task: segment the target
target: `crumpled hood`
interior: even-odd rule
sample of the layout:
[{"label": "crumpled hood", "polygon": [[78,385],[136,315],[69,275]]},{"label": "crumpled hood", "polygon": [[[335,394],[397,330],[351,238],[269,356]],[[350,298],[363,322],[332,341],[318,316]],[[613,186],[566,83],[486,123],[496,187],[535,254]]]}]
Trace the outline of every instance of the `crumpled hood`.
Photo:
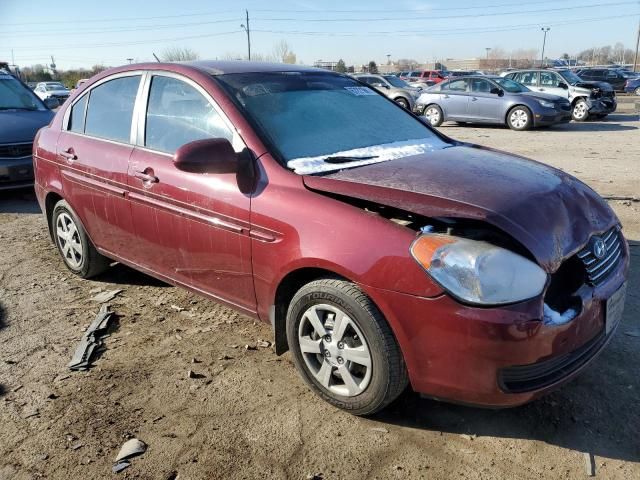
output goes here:
[{"label": "crumpled hood", "polygon": [[37,131],[44,126],[48,125],[55,114],[49,110],[0,110],[0,144],[32,142]]},{"label": "crumpled hood", "polygon": [[612,86],[608,82],[592,81],[581,81],[576,83],[572,84],[573,87],[577,87],[581,88],[590,89],[598,88],[604,92],[608,92],[613,90]]},{"label": "crumpled hood", "polygon": [[323,176],[304,176],[303,181],[308,188],[372,201],[429,217],[453,217],[483,220],[510,235],[528,249],[546,272],[555,272],[565,258],[577,252],[588,240],[593,233],[606,231],[618,222],[612,210],[592,189],[573,177],[555,169],[534,161],[486,148],[467,144],[458,144],[437,151],[341,171]]}]

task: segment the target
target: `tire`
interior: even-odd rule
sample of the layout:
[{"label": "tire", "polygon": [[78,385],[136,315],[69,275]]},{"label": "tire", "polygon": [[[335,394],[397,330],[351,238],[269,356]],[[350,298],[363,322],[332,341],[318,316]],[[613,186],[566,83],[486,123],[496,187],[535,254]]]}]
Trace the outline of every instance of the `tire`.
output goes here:
[{"label": "tire", "polygon": [[334,278],[327,278],[314,281],[302,287],[292,299],[288,309],[286,322],[287,338],[296,368],[304,380],[317,395],[332,405],[356,415],[370,415],[382,409],[398,397],[408,384],[408,377],[401,351],[389,326],[381,313],[368,297],[354,283]]},{"label": "tire", "polygon": [[637,87],[634,91],[634,93],[636,96],[640,96],[640,87]]},{"label": "tire", "polygon": [[596,119],[602,119],[606,118],[608,114],[596,114],[598,115],[593,115],[593,118]]},{"label": "tire", "polygon": [[442,109],[438,105],[432,104],[425,106],[424,115],[429,122],[431,126],[435,127],[439,127],[444,121]]},{"label": "tire", "polygon": [[587,102],[583,99],[578,99],[574,105],[572,111],[572,118],[574,121],[581,122],[585,121],[589,118],[589,114]]},{"label": "tire", "polygon": [[55,244],[67,268],[75,274],[83,278],[90,278],[99,274],[106,270],[111,261],[99,253],[94,246],[87,235],[85,230],[77,216],[66,201],[60,200],[56,204],[52,212],[50,221]]},{"label": "tire", "polygon": [[525,106],[519,105],[512,108],[507,114],[506,123],[512,130],[521,131],[529,130],[533,125],[533,120],[531,111]]},{"label": "tire", "polygon": [[408,110],[409,108],[409,104],[408,100],[402,97],[398,97],[393,100],[397,103],[397,104]]}]

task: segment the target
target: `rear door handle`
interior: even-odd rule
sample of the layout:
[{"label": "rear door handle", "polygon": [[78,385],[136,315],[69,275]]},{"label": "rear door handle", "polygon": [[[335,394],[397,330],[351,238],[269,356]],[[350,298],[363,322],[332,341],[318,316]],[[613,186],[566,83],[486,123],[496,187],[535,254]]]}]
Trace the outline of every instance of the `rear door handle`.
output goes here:
[{"label": "rear door handle", "polygon": [[61,151],[60,154],[61,156],[70,161],[72,161],[77,160],[77,156],[74,151],[72,147],[70,147],[66,149]]},{"label": "rear door handle", "polygon": [[147,183],[158,183],[159,179],[155,175],[146,173],[146,171],[142,171],[136,170],[134,172],[134,176],[142,180]]}]

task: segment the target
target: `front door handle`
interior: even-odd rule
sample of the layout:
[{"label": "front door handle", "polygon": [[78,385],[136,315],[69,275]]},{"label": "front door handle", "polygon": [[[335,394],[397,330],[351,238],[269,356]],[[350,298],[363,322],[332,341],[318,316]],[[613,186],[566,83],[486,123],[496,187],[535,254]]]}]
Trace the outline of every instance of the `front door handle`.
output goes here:
[{"label": "front door handle", "polygon": [[142,180],[146,183],[158,183],[158,179],[159,178],[154,175],[153,176],[153,171],[151,169],[151,173],[147,173],[148,168],[147,170],[141,171],[138,170],[134,171],[134,176]]},{"label": "front door handle", "polygon": [[477,101],[479,99],[475,97],[471,97],[473,98],[470,100],[475,101]]},{"label": "front door handle", "polygon": [[449,98],[449,95],[446,95],[445,93],[444,98]]},{"label": "front door handle", "polygon": [[72,161],[77,160],[77,156],[74,151],[75,150],[71,147],[61,151],[60,154],[61,156],[70,161]]}]

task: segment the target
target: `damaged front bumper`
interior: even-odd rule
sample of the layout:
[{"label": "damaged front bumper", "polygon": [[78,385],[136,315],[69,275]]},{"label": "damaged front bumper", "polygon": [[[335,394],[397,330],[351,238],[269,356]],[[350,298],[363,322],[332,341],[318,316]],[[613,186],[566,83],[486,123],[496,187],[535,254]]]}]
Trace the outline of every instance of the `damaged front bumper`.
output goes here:
[{"label": "damaged front bumper", "polygon": [[492,407],[508,407],[527,403],[573,378],[600,353],[615,332],[615,326],[606,327],[606,303],[624,284],[629,261],[627,251],[624,259],[608,277],[607,281],[596,286],[584,285],[573,295],[580,299],[579,312],[569,321],[563,324],[553,324],[544,321],[542,297],[503,307],[485,308],[463,305],[446,294],[431,299],[377,289],[363,287],[387,317],[401,346],[413,389],[429,397],[461,403]]},{"label": "damaged front bumper", "polygon": [[607,114],[614,113],[617,108],[617,102],[616,98],[602,97],[597,99],[587,99],[587,103],[590,114]]}]

